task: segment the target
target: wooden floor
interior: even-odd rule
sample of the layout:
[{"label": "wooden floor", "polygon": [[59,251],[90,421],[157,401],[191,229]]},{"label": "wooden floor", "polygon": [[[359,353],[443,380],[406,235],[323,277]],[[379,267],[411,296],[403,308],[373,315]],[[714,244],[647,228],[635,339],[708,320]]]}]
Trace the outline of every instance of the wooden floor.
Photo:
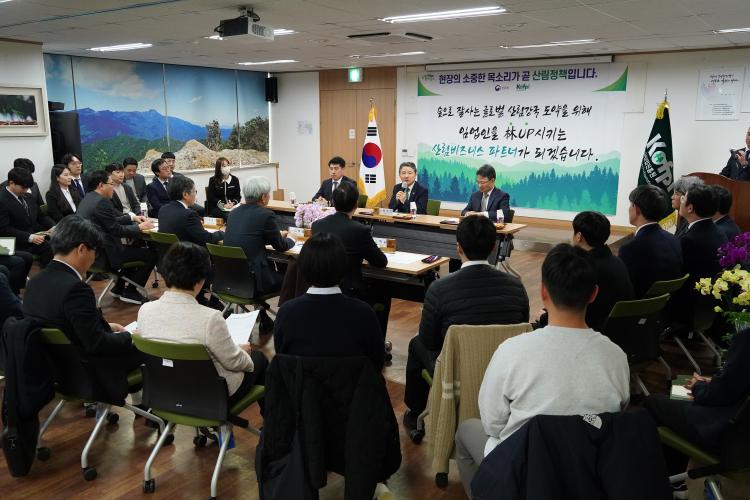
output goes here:
[{"label": "wooden floor", "polygon": [[[216,445],[201,449],[193,448],[191,428],[177,428],[174,445],[164,447],[157,458],[152,471],[156,480],[156,492],[152,495],[142,494],[143,467],[156,438],[156,433],[127,411],[115,409],[120,416],[119,423],[106,426],[90,452],[90,464],[98,470],[97,480],[86,482],[82,476],[79,461],[80,453],[93,426],[95,419],[85,418],[80,407],[69,406],[63,410],[45,434],[45,443],[53,454],[47,462],[35,462],[29,475],[18,480],[9,476],[4,458],[0,456],[0,497],[5,499],[118,498],[157,498],[187,499],[208,497],[210,480],[218,449]],[[388,483],[397,499],[426,499],[444,500],[465,498],[455,466],[451,464],[450,483],[444,490],[435,486],[426,444],[415,446],[401,429],[402,466]],[[417,331],[422,304],[396,300],[392,307],[388,336],[393,343],[394,362],[385,371],[390,396],[399,423],[405,409],[403,402],[403,383],[408,341]],[[219,481],[220,498],[255,499],[259,497],[254,467],[254,456],[257,437],[240,429],[235,432],[236,448],[228,452]],[[541,305],[539,295],[540,269],[544,253],[518,251],[513,254],[513,266],[522,275],[530,300],[532,317],[536,317]],[[108,298],[103,301],[103,310],[109,321],[127,324],[136,319],[138,307]],[[644,378],[649,390],[665,392],[667,387],[662,367],[655,364]],[[343,478],[331,474],[328,485],[321,493],[321,499],[343,499]],[[664,356],[677,373],[690,373],[689,364],[676,350],[669,347]],[[255,426],[263,425],[257,407],[253,406],[243,414]],[[708,350],[698,350],[698,359],[706,368],[711,366]],[[161,294],[163,286],[152,290],[154,298]],[[51,410],[52,404],[41,413],[44,418]],[[104,285],[96,281],[93,286],[98,291]]]}]

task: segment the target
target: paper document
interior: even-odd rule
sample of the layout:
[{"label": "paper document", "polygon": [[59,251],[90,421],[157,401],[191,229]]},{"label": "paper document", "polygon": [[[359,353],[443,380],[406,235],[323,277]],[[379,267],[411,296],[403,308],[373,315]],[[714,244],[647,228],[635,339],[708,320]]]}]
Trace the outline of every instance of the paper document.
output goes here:
[{"label": "paper document", "polygon": [[16,243],[15,237],[4,237],[0,239],[0,255],[6,255],[10,256],[14,255],[15,249],[15,241]]},{"label": "paper document", "polygon": [[236,344],[241,344],[248,343],[254,326],[257,320],[260,310],[256,310],[248,313],[236,314],[231,314],[226,320],[230,335],[235,343]]},{"label": "paper document", "polygon": [[689,400],[690,398],[688,389],[684,387],[685,383],[692,378],[690,375],[678,375],[673,381],[673,385],[671,386],[670,399],[685,400]]},{"label": "paper document", "polygon": [[427,257],[427,255],[417,254],[397,251],[392,254],[386,254],[387,259],[389,264],[410,264],[418,262]]},{"label": "paper document", "polygon": [[132,333],[137,329],[137,322],[135,321],[125,326],[124,325],[124,329],[129,332]]}]

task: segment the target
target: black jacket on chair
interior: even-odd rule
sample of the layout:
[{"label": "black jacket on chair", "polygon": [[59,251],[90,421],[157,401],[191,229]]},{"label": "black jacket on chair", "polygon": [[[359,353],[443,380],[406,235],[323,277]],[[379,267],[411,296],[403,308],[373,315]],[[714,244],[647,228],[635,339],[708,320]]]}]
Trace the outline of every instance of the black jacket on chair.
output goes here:
[{"label": "black jacket on chair", "polygon": [[640,228],[633,238],[622,246],[619,251],[619,256],[627,268],[636,297],[642,297],[654,282],[676,279],[683,275],[683,267],[682,248],[679,240],[673,235],[661,228],[657,222]]},{"label": "black jacket on chair", "polygon": [[207,243],[217,243],[223,239],[224,235],[223,231],[218,231],[211,233],[204,229],[199,215],[194,210],[187,208],[178,201],[172,201],[168,204],[163,206],[159,213],[159,232],[175,234],[180,241],[185,241],[194,243],[203,246]]},{"label": "black jacket on chair", "polygon": [[499,445],[484,458],[471,484],[472,499],[481,500],[548,500],[553,499],[670,500],[672,493],[656,425],[645,410],[638,411],[613,414],[558,416],[541,415],[533,418]]},{"label": "black jacket on chair", "polygon": [[372,238],[370,228],[359,222],[352,220],[345,213],[338,212],[312,223],[312,234],[328,233],[339,237],[344,245],[347,255],[346,270],[342,282],[342,289],[345,293],[360,296],[364,293],[365,287],[361,270],[363,260],[367,260],[372,267],[383,268],[387,266],[387,257],[377,246]]},{"label": "black jacket on chair", "polygon": [[[317,193],[313,196],[312,200],[315,200],[322,196],[325,199],[330,202],[331,200],[332,189],[333,183],[332,179],[328,178],[322,182],[320,187]],[[339,185],[344,182],[349,183],[355,187],[357,187],[357,182],[347,176],[343,176],[339,181]]]},{"label": "black jacket on chair", "polygon": [[7,236],[16,237],[16,250],[25,250],[32,245],[28,241],[31,234],[50,229],[55,223],[51,218],[41,213],[39,206],[29,193],[22,195],[28,208],[28,213],[19,200],[5,188],[0,188],[0,236]]},{"label": "black jacket on chair", "polygon": [[[128,202],[131,208],[131,211],[137,215],[141,215],[142,211],[137,197],[131,187],[123,183],[122,185],[125,191]],[[116,192],[113,192],[112,202],[118,212],[124,213],[124,208],[119,196]]]},{"label": "black jacket on chair", "polygon": [[601,332],[604,325],[614,304],[619,301],[633,300],[635,297],[633,287],[630,280],[627,267],[620,259],[612,254],[607,245],[589,250],[587,255],[594,268],[597,277],[598,293],[594,301],[588,305],[586,312],[586,322],[589,327],[597,331]]},{"label": "black jacket on chair", "polygon": [[261,490],[267,481],[272,479],[267,473],[273,462],[282,460],[291,452],[295,435],[300,436],[308,480],[312,489],[317,490],[325,485],[327,470],[345,476],[345,500],[372,500],[376,484],[388,479],[400,467],[401,459],[398,427],[383,377],[372,368],[372,364],[364,357],[342,358],[322,358],[300,357],[277,354],[266,371],[265,388],[264,428],[262,432],[262,444],[256,452],[256,470]]},{"label": "black jacket on chair", "polygon": [[727,241],[731,241],[734,237],[738,236],[742,232],[736,223],[729,215],[725,215],[715,221],[715,225],[723,232],[727,239]]},{"label": "black jacket on chair", "polygon": [[418,334],[428,350],[439,352],[442,348],[445,336],[449,327],[454,324],[473,325],[512,324],[529,322],[529,303],[527,294],[523,285],[519,279],[507,273],[499,271],[488,264],[468,266],[432,283],[428,289],[424,301]]},{"label": "black jacket on chair", "polygon": [[[75,213],[68,202],[59,186],[57,185],[52,185],[46,195],[47,213],[50,218],[56,222],[58,222],[68,215]],[[69,192],[76,208],[80,203],[81,199],[77,190],[73,188],[69,188]]]},{"label": "black jacket on chair", "polygon": [[[487,205],[487,210],[489,218],[493,221],[497,220],[497,210],[503,210],[505,220],[509,218],[509,212],[510,207],[509,203],[510,195],[499,188],[495,187],[490,194]],[[461,215],[465,215],[468,211],[477,212],[481,212],[481,204],[483,193],[478,190],[471,195],[466,207],[462,210]]]},{"label": "black jacket on chair", "polygon": [[[110,199],[102,196],[94,191],[89,191],[79,205],[76,214],[91,221],[101,230],[104,241],[104,255],[97,254],[97,263],[102,266],[116,270],[119,270],[123,262],[124,246],[120,238],[136,238],[141,236],[140,228],[133,223],[129,215],[117,211]],[[106,255],[106,262],[103,260]]]},{"label": "black jacket on chair", "polygon": [[410,203],[412,202],[416,203],[417,210],[417,214],[427,214],[428,190],[419,183],[415,181],[411,187],[409,198],[406,203],[401,203],[396,197],[397,192],[404,190],[400,183],[394,186],[391,199],[389,203],[389,208],[395,211],[403,213],[410,213]]},{"label": "black jacket on chair", "polygon": [[131,338],[129,333],[114,333],[97,307],[95,295],[91,287],[80,279],[74,270],[64,263],[54,260],[29,281],[24,295],[23,308],[25,316],[36,319],[46,326],[61,329],[72,343],[82,348],[85,353],[96,355],[124,354],[131,352]]},{"label": "black jacket on chair", "polygon": [[272,211],[255,203],[251,204],[245,203],[231,211],[227,220],[224,237],[224,245],[242,248],[255,274],[256,288],[260,294],[270,293],[279,289],[283,278],[272,268],[267,259],[265,246],[270,245],[279,252],[283,252],[293,247],[296,243],[290,238],[283,238],[276,223],[276,216]]}]

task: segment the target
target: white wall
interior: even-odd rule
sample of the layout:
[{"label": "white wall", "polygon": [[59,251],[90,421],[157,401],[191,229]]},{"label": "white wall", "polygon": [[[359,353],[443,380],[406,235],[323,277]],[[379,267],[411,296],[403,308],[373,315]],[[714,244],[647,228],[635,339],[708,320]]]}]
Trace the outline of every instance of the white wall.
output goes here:
[{"label": "white wall", "polygon": [[39,184],[43,195],[49,186],[49,180],[53,159],[50,135],[45,77],[41,45],[0,41],[0,85],[6,84],[41,88],[44,102],[44,118],[47,122],[47,135],[23,137],[11,136],[4,137],[0,135],[0,180],[5,180],[15,158],[24,157],[31,159],[36,167],[35,179]]},{"label": "white wall", "polygon": [[[616,56],[614,61],[629,64],[628,96],[621,143],[621,160],[617,214],[609,219],[615,224],[628,225],[628,193],[636,186],[642,154],[655,117],[656,109],[668,88],[673,145],[675,177],[696,171],[719,172],[729,157],[728,149],[743,147],[745,135],[750,121],[750,113],[741,113],[739,121],[695,121],[695,112],[699,72],[703,69],[746,65],[750,59],[750,49]],[[406,160],[414,160],[417,151],[418,125],[418,113],[416,91],[417,75],[423,67],[398,68],[397,99],[397,164]],[[517,214],[556,219],[571,220],[575,213],[541,210],[519,209]]]},{"label": "white wall", "polygon": [[[290,192],[294,192],[299,200],[310,200],[320,185],[320,128],[319,79],[317,72],[295,73],[277,74],[278,82],[278,102],[270,106],[270,130],[269,134],[270,150],[269,154],[270,162],[279,162],[279,187],[284,189],[287,201]],[[300,121],[312,124],[312,133],[308,135],[302,134],[298,127]]]}]

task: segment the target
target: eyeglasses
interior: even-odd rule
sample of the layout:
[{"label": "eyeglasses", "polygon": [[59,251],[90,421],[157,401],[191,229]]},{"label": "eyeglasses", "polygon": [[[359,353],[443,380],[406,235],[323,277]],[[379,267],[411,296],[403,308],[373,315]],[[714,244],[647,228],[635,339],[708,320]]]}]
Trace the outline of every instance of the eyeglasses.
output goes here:
[{"label": "eyeglasses", "polygon": [[481,186],[488,184],[492,182],[494,181],[489,179],[485,180],[479,180],[477,179],[476,183]]}]

